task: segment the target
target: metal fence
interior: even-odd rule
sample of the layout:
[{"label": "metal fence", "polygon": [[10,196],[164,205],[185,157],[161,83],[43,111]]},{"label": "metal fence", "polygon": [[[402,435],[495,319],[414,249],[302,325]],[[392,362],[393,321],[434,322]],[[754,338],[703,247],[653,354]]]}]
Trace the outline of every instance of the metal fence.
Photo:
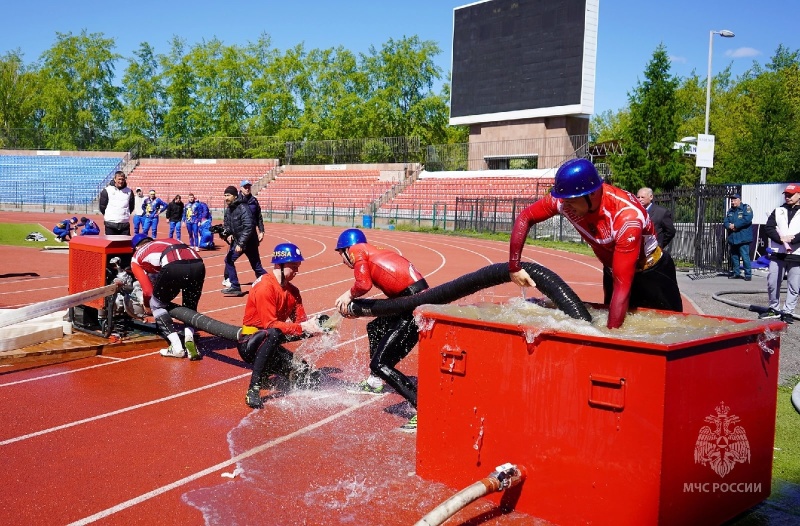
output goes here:
[{"label": "metal fence", "polygon": [[433,145],[426,146],[425,165],[427,171],[459,171],[493,169],[518,169],[555,168],[569,158],[586,157],[588,150],[589,135],[574,135],[568,136],[540,138]]}]

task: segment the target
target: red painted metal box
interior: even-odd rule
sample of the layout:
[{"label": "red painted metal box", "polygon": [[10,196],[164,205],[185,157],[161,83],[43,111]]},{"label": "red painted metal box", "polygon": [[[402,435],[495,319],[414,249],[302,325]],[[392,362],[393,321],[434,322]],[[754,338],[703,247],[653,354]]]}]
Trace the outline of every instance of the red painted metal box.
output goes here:
[{"label": "red painted metal box", "polygon": [[[72,294],[108,285],[108,268],[110,259],[116,256],[120,257],[123,266],[129,265],[132,254],[131,237],[118,235],[98,235],[94,236],[77,236],[72,238],[69,243],[69,293]],[[86,305],[98,309],[103,307],[104,300],[101,298],[87,303]]]},{"label": "red painted metal box", "polygon": [[[706,317],[713,324],[722,324],[725,332],[684,341],[657,343],[617,339],[612,335],[588,335],[456,317],[423,305],[416,312],[420,317],[417,474],[460,490],[487,475],[497,466],[508,461],[524,468],[527,474],[514,509],[557,524],[681,524],[719,524],[769,497],[775,427],[780,324]],[[673,314],[678,325],[694,315]]]}]

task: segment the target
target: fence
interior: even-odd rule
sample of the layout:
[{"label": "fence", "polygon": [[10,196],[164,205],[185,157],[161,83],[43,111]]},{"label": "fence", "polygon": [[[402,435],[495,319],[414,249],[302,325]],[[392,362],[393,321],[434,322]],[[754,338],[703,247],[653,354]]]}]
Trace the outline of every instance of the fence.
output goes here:
[{"label": "fence", "polygon": [[[694,279],[712,276],[722,272],[728,272],[730,267],[725,229],[723,223],[726,213],[730,195],[741,191],[741,187],[725,185],[706,185],[696,188],[681,188],[654,196],[656,203],[672,211],[676,234],[667,250],[677,262],[692,266],[690,277]],[[457,198],[453,230],[470,230],[489,233],[509,233],[519,212],[536,200],[489,198],[471,199]],[[534,239],[547,239],[559,241],[581,242],[580,236],[571,224],[559,215],[532,227],[528,236]]]}]

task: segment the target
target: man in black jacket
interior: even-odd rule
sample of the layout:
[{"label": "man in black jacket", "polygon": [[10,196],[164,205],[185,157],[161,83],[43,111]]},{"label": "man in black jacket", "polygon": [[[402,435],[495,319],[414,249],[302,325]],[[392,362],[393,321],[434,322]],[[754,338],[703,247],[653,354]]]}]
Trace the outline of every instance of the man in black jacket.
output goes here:
[{"label": "man in black jacket", "polygon": [[223,223],[224,227],[224,239],[229,245],[229,249],[226,255],[224,277],[230,283],[221,291],[226,296],[241,296],[242,292],[235,266],[235,262],[242,254],[246,255],[257,278],[266,273],[260,261],[258,249],[258,238],[255,232],[253,217],[249,207],[239,197],[237,188],[231,185],[226,188],[224,194],[226,206]]},{"label": "man in black jacket", "polygon": [[654,194],[652,189],[644,187],[637,191],[637,198],[642,206],[644,207],[650,217],[656,232],[658,245],[663,249],[667,249],[669,244],[675,235],[675,230],[673,222],[672,214],[670,210],[653,203]]}]

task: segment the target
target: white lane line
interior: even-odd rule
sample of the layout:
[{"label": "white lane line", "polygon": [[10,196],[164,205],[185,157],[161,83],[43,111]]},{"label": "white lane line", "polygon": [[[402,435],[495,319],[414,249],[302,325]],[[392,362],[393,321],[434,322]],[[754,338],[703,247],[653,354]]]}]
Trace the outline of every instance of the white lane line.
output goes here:
[{"label": "white lane line", "polygon": [[[108,362],[56,373],[5,383],[0,384],[0,387],[6,387],[45,379],[84,371],[100,367],[103,367],[132,360],[134,360],[153,355],[158,353],[158,351],[144,354],[129,358],[117,358],[113,361]],[[95,357],[105,357],[102,355],[98,355]]]},{"label": "white lane line", "polygon": [[164,402],[206,390],[240,379],[251,376],[252,372],[247,373],[223,380],[197,388],[154,400],[131,406],[103,414],[42,430],[32,433],[0,441],[0,446],[8,445],[17,442],[69,428],[121,414],[152,405]]},{"label": "white lane line", "polygon": [[345,409],[307,426],[290,433],[269,441],[229,459],[171,483],[160,487],[89,516],[72,523],[68,526],[76,526],[85,525],[99,520],[136,505],[167,492],[185,485],[193,481],[233,465],[240,461],[260,453],[295,438],[310,432],[379,400],[383,397],[370,397],[370,399]]}]

